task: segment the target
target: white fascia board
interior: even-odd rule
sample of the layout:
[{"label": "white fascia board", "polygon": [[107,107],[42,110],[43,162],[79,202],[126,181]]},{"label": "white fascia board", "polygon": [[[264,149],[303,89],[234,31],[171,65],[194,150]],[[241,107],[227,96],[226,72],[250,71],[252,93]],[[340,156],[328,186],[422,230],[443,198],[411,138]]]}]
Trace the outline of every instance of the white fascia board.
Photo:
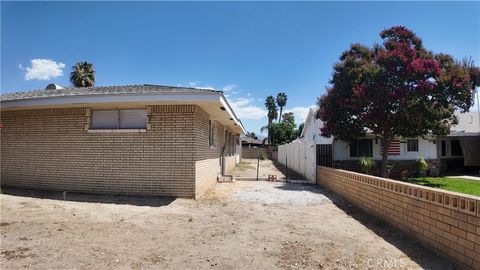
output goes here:
[{"label": "white fascia board", "polygon": [[115,103],[144,102],[149,103],[154,102],[177,101],[191,102],[200,101],[217,101],[220,94],[198,95],[182,95],[162,94],[158,95],[146,94],[144,95],[106,95],[74,96],[53,97],[45,98],[40,98],[17,100],[12,100],[2,101],[1,104],[2,109],[26,108],[36,106],[44,106],[67,105],[84,104],[107,103]]},{"label": "white fascia board", "polygon": [[220,101],[222,105],[226,110],[234,121],[241,129],[244,134],[246,133],[246,131],[243,125],[239,119],[237,117],[233,111],[228,102],[222,94],[220,98]]},{"label": "white fascia board", "polygon": [[48,97],[44,98],[37,98],[17,100],[11,100],[1,101],[1,109],[27,109],[30,107],[42,107],[68,105],[114,103],[150,103],[170,101],[191,102],[193,103],[201,101],[220,102],[230,116],[245,134],[246,132],[244,126],[235,114],[222,93],[213,93],[200,95],[190,94],[154,94],[132,95],[128,94],[122,95],[99,95],[77,96]]}]

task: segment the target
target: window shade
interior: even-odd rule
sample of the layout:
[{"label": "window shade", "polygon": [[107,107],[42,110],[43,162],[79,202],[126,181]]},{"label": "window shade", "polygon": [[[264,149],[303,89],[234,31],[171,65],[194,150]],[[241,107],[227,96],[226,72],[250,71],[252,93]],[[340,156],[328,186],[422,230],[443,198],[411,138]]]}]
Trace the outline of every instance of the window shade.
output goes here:
[{"label": "window shade", "polygon": [[130,109],[128,110],[120,110],[120,128],[123,129],[145,129],[147,124],[147,119],[146,110],[142,109]]},{"label": "window shade", "polygon": [[118,110],[99,110],[97,111],[92,111],[91,122],[91,127],[95,129],[115,129],[119,128],[119,114]]}]

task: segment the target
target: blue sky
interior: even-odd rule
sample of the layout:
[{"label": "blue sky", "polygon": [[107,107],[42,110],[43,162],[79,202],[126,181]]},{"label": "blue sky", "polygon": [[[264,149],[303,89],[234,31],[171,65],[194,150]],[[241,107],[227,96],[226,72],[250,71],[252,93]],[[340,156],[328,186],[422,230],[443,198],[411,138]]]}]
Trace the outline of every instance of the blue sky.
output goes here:
[{"label": "blue sky", "polygon": [[248,130],[258,133],[261,126],[266,124],[266,112],[263,105],[265,97],[282,91],[288,94],[287,111],[293,111],[299,122],[303,120],[309,108],[324,91],[332,71],[332,65],[351,43],[358,42],[370,45],[381,41],[378,34],[382,29],[397,25],[404,25],[416,32],[423,40],[426,47],[431,50],[450,54],[457,58],[472,57],[478,66],[480,62],[480,2],[288,2],[76,2],[72,3],[58,2],[1,2],[1,93],[44,88],[50,81],[65,87],[69,85],[68,76],[72,65],[81,60],[93,62],[96,69],[96,85],[155,84],[202,87],[223,89]]}]

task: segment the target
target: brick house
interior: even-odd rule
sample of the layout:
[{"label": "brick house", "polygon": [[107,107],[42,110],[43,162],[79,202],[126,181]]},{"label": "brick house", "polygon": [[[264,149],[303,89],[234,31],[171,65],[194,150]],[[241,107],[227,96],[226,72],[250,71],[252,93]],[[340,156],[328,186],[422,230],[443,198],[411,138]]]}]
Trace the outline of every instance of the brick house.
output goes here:
[{"label": "brick house", "polygon": [[64,191],[94,193],[150,195],[159,195],[197,198],[216,182],[218,176],[228,174],[240,160],[241,150],[239,135],[245,132],[243,125],[235,114],[221,91],[152,85],[98,87],[54,89],[4,94],[1,98],[1,186]]}]

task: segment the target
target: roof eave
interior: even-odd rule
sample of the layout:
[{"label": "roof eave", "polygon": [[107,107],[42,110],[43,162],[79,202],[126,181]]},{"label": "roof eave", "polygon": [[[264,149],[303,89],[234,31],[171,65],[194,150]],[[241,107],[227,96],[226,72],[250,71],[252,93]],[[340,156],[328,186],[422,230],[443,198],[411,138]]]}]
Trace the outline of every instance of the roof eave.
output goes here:
[{"label": "roof eave", "polygon": [[103,95],[93,95],[71,96],[51,97],[11,100],[4,100],[0,102],[2,111],[11,110],[24,110],[40,108],[57,108],[63,106],[86,106],[98,104],[113,103],[125,104],[132,103],[138,103],[153,104],[161,102],[184,102],[188,103],[203,102],[218,102],[225,110],[233,121],[233,125],[239,127],[240,133],[246,133],[245,129],[241,121],[235,114],[222,92],[212,92],[208,93],[196,94],[127,94]]}]

